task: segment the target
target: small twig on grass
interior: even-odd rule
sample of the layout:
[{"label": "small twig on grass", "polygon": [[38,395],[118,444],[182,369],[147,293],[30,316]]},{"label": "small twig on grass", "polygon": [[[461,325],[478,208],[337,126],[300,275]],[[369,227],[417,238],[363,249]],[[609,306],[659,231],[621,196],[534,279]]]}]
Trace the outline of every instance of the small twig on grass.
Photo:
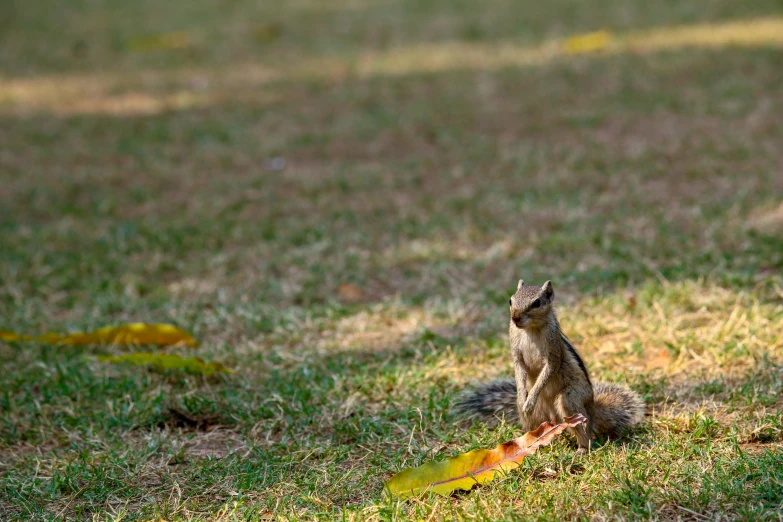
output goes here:
[{"label": "small twig on grass", "polygon": [[92,480],[81,487],[76,493],[72,495],[65,507],[60,511],[56,517],[59,520],[65,512],[73,502],[79,496],[90,486],[96,481]]},{"label": "small twig on grass", "polygon": [[682,510],[697,517],[698,518],[705,520],[710,520],[710,517],[708,517],[704,515],[684,507],[680,505],[676,505],[677,508]]}]

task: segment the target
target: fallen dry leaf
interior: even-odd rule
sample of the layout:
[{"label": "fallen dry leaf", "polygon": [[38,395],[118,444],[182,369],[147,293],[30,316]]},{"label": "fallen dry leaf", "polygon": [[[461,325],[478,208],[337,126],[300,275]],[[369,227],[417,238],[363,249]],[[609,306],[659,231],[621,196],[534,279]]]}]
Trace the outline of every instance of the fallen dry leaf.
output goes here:
[{"label": "fallen dry leaf", "polygon": [[339,285],[337,291],[341,298],[346,301],[357,301],[361,300],[364,296],[363,291],[356,285],[349,283]]},{"label": "fallen dry leaf", "polygon": [[566,40],[564,44],[564,49],[567,54],[577,54],[594,52],[606,49],[613,43],[613,35],[607,31],[598,31],[590,33],[571,37]]},{"label": "fallen dry leaf", "polygon": [[445,496],[458,489],[469,490],[476,484],[484,484],[492,480],[499,474],[505,473],[519,466],[526,456],[535,453],[538,447],[547,445],[564,430],[586,422],[586,418],[581,414],[577,414],[563,420],[560,424],[554,425],[546,421],[536,429],[491,450],[476,450],[438,462],[428,462],[417,468],[408,468],[398,473],[387,482],[386,489],[390,494],[406,498],[426,492],[433,492]]},{"label": "fallen dry leaf", "polygon": [[157,353],[147,352],[134,353],[117,356],[99,356],[98,360],[103,362],[118,363],[125,363],[142,366],[151,366],[159,370],[178,369],[194,374],[199,374],[207,376],[217,373],[233,373],[233,370],[226,367],[221,363],[215,361],[207,362],[198,357],[184,357],[174,354]]},{"label": "fallen dry leaf", "polygon": [[183,32],[172,32],[168,33],[154,34],[135,37],[128,40],[126,44],[128,49],[133,52],[147,52],[159,50],[176,49],[186,49],[192,47],[193,43],[187,33]]},{"label": "fallen dry leaf", "polygon": [[10,331],[0,330],[0,340],[12,342],[36,342],[45,344],[58,345],[84,346],[97,344],[126,345],[154,345],[161,346],[176,345],[192,347],[197,345],[197,341],[186,332],[172,325],[164,324],[131,323],[112,327],[105,327],[89,332],[77,332],[69,334],[48,333],[40,336],[21,335]]}]

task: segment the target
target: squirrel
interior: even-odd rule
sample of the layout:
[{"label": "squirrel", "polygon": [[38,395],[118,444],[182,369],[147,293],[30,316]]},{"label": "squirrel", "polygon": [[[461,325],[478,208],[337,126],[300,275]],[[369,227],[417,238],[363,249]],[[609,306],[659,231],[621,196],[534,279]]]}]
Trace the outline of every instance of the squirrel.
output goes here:
[{"label": "squirrel", "polygon": [[545,421],[564,418],[579,413],[587,417],[587,422],[570,430],[576,436],[579,453],[587,452],[592,448],[593,432],[616,436],[620,431],[639,425],[644,415],[645,403],[637,393],[622,385],[596,382],[592,383],[585,363],[568,338],[563,334],[554,309],[554,291],[551,281],[546,281],[541,287],[524,285],[524,281],[520,279],[516,291],[509,301],[510,311],[509,335],[515,377],[511,379],[502,379],[487,383],[464,395],[457,405],[458,410],[474,418],[489,421],[501,415],[520,424],[525,431],[531,431]]}]

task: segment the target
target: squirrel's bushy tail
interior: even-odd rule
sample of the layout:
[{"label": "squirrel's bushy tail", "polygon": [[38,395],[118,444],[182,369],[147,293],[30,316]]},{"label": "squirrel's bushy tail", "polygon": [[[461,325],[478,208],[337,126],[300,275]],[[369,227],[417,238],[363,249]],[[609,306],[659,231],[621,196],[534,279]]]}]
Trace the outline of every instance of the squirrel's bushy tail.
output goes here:
[{"label": "squirrel's bushy tail", "polygon": [[[634,427],[642,421],[645,408],[644,401],[637,393],[620,384],[598,382],[594,384],[594,427],[598,432],[613,435],[624,429]],[[508,422],[519,422],[516,401],[516,382],[511,378],[492,381],[463,394],[456,404],[457,411],[466,416],[488,423],[504,418]]]},{"label": "squirrel's bushy tail", "polygon": [[617,435],[620,430],[636,426],[644,419],[645,405],[643,399],[635,392],[621,384],[597,382],[593,385],[594,397],[594,414],[593,421],[596,431],[611,435]]},{"label": "squirrel's bushy tail", "polygon": [[455,406],[458,412],[468,417],[488,424],[503,418],[510,423],[519,423],[518,411],[516,403],[517,391],[514,379],[506,378],[485,383],[467,392],[462,394]]}]

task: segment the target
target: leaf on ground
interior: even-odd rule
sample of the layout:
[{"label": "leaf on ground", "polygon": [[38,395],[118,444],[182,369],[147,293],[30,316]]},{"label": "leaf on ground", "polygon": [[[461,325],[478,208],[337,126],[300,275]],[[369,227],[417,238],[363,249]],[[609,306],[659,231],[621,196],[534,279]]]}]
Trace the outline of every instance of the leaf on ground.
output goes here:
[{"label": "leaf on ground", "polygon": [[106,344],[121,345],[133,345],[138,344],[163,346],[174,345],[179,345],[191,347],[196,346],[196,340],[186,332],[172,325],[164,324],[133,323],[114,327],[104,327],[88,333],[75,333],[64,336],[61,343],[72,345]]},{"label": "leaf on ground", "polygon": [[560,424],[554,425],[546,421],[536,429],[491,450],[476,450],[438,462],[428,462],[417,468],[408,468],[398,473],[387,482],[386,489],[393,495],[406,498],[430,491],[445,496],[458,489],[469,490],[476,484],[484,484],[494,479],[496,475],[505,473],[519,466],[526,456],[535,453],[538,447],[548,445],[554,438],[565,430],[586,422],[586,418],[581,414],[577,414],[563,420]]},{"label": "leaf on ground", "polygon": [[566,40],[564,44],[565,53],[576,54],[594,52],[606,49],[613,43],[613,37],[611,33],[607,31],[598,31],[581,35],[571,37]]},{"label": "leaf on ground", "polygon": [[147,35],[135,37],[128,40],[126,45],[129,50],[135,52],[145,52],[170,49],[184,49],[192,47],[193,44],[188,34],[184,32],[172,32],[166,33]]},{"label": "leaf on ground", "polygon": [[141,366],[151,366],[159,370],[176,369],[180,369],[190,373],[208,376],[217,373],[233,373],[233,371],[225,366],[221,363],[215,361],[207,362],[198,357],[184,357],[174,354],[157,353],[147,352],[139,352],[117,356],[99,356],[98,360],[103,362],[118,363],[124,363]]},{"label": "leaf on ground", "polygon": [[172,325],[164,324],[131,323],[112,327],[105,327],[89,332],[78,332],[67,334],[48,333],[37,337],[25,335],[20,335],[10,331],[0,330],[0,340],[11,342],[24,341],[55,345],[87,346],[96,344],[127,345],[150,345],[165,346],[174,345],[192,347],[197,346],[197,341],[186,332]]},{"label": "leaf on ground", "polygon": [[364,296],[362,289],[356,285],[350,283],[346,283],[338,286],[337,290],[340,297],[345,301],[353,302],[360,301]]},{"label": "leaf on ground", "polygon": [[15,342],[23,340],[25,336],[21,336],[13,332],[5,330],[0,330],[0,340],[10,342]]},{"label": "leaf on ground", "polygon": [[185,410],[170,406],[164,420],[160,421],[157,425],[160,429],[167,428],[187,429],[195,431],[204,431],[209,432],[219,427],[221,419],[219,415],[195,415]]},{"label": "leaf on ground", "polygon": [[260,23],[255,26],[253,33],[255,40],[261,43],[266,43],[277,39],[281,35],[282,29],[280,25],[272,23]]}]

